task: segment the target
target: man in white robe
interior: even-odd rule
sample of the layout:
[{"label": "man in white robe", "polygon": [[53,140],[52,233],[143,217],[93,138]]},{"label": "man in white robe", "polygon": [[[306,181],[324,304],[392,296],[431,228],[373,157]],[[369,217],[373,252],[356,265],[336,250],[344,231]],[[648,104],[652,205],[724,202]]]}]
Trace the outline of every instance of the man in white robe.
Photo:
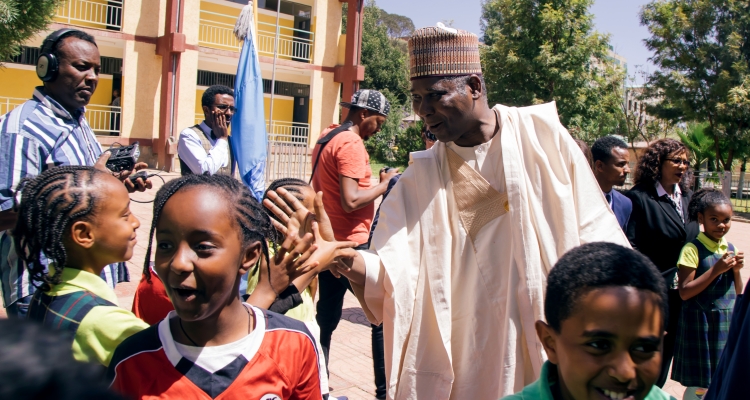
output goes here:
[{"label": "man in white robe", "polygon": [[370,250],[358,252],[349,270],[342,269],[338,272],[348,277],[367,317],[374,324],[383,323],[389,399],[496,399],[518,391],[538,378],[546,355],[537,339],[534,322],[543,318],[543,301],[546,276],[559,257],[576,246],[592,241],[610,241],[628,247],[628,242],[607,203],[586,160],[567,130],[560,124],[554,103],[516,109],[499,105],[489,109],[481,72],[476,36],[467,32],[440,27],[418,29],[410,40],[413,107],[439,141],[429,150],[412,153],[410,165],[381,207],[379,223]]}]

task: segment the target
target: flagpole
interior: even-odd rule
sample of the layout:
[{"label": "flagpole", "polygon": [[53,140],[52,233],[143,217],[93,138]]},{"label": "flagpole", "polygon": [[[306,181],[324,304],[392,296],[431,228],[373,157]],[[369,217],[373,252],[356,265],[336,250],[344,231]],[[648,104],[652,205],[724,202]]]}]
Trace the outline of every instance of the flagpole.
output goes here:
[{"label": "flagpole", "polygon": [[281,0],[277,0],[277,6],[276,29],[274,47],[274,55],[272,69],[271,95],[269,115],[269,134],[273,134],[274,130],[274,124],[273,115],[275,95],[275,78],[278,55],[279,40],[280,32],[280,8]]}]

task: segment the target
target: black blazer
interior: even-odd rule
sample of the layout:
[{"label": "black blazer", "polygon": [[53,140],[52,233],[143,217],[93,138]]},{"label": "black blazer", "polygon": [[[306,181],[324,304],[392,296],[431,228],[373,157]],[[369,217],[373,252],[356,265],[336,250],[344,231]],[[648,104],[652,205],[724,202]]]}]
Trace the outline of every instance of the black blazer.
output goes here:
[{"label": "black blazer", "polygon": [[[672,282],[676,273],[676,266],[682,248],[687,242],[696,238],[699,232],[699,224],[695,221],[683,223],[675,208],[666,197],[658,198],[656,186],[638,184],[625,194],[632,202],[633,209],[628,223],[626,233],[632,247],[651,259],[657,267],[663,273],[668,284]],[[687,213],[689,201],[693,191],[683,191],[682,206],[685,221],[688,221]]]}]

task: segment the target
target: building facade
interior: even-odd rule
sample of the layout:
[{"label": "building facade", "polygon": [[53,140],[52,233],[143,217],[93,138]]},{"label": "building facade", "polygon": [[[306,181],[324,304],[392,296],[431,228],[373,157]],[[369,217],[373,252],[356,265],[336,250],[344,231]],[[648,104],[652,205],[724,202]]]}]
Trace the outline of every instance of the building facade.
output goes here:
[{"label": "building facade", "polygon": [[[61,6],[49,28],[26,43],[20,55],[5,63],[0,73],[0,113],[4,114],[30,97],[34,87],[42,84],[33,71],[42,41],[52,30],[74,26],[95,36],[102,58],[102,66],[99,85],[87,109],[87,117],[104,148],[116,143],[125,145],[139,141],[142,159],[155,168],[173,170],[180,167],[175,161],[177,137],[181,130],[202,121],[201,96],[208,86],[220,83],[233,88],[241,44],[233,34],[234,25],[247,0],[70,0]],[[364,68],[360,64],[362,0],[257,0],[255,7],[258,47],[264,87],[266,121],[269,143],[268,179],[284,176],[304,176],[309,168],[307,157],[320,132],[333,122],[338,122],[340,96],[350,97],[364,76]],[[342,33],[342,6],[348,2],[349,22],[346,33]],[[113,90],[120,90],[120,107],[113,105]]]}]

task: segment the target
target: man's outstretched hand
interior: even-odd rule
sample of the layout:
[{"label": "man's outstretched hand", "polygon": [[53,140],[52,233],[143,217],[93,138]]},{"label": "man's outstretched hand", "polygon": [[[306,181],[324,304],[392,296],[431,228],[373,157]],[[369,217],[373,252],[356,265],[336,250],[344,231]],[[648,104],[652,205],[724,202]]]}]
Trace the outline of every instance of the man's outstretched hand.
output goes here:
[{"label": "man's outstretched hand", "polygon": [[128,191],[131,193],[138,191],[143,192],[148,189],[152,189],[152,183],[150,179],[137,178],[134,184],[128,177],[132,174],[134,174],[138,171],[149,167],[146,163],[142,162],[135,164],[134,169],[131,171],[113,172],[105,166],[111,155],[111,151],[104,151],[95,164],[94,168],[111,174],[123,182]]},{"label": "man's outstretched hand", "polygon": [[[314,213],[307,209],[294,195],[283,188],[280,188],[276,191],[268,191],[268,198],[263,201],[264,206],[283,222],[272,219],[274,226],[285,236],[288,232],[288,225],[290,220],[297,220],[297,225],[301,227],[300,235],[308,233],[313,233],[315,237],[315,243],[321,250],[328,249],[314,256],[310,259],[318,259],[320,263],[319,271],[330,270],[335,276],[339,277],[342,271],[348,271],[351,267],[351,259],[356,256],[356,252],[353,248],[359,245],[354,242],[336,242],[331,223],[323,204],[323,192],[317,192],[314,202]],[[332,259],[324,259],[324,255],[332,255]]]}]

